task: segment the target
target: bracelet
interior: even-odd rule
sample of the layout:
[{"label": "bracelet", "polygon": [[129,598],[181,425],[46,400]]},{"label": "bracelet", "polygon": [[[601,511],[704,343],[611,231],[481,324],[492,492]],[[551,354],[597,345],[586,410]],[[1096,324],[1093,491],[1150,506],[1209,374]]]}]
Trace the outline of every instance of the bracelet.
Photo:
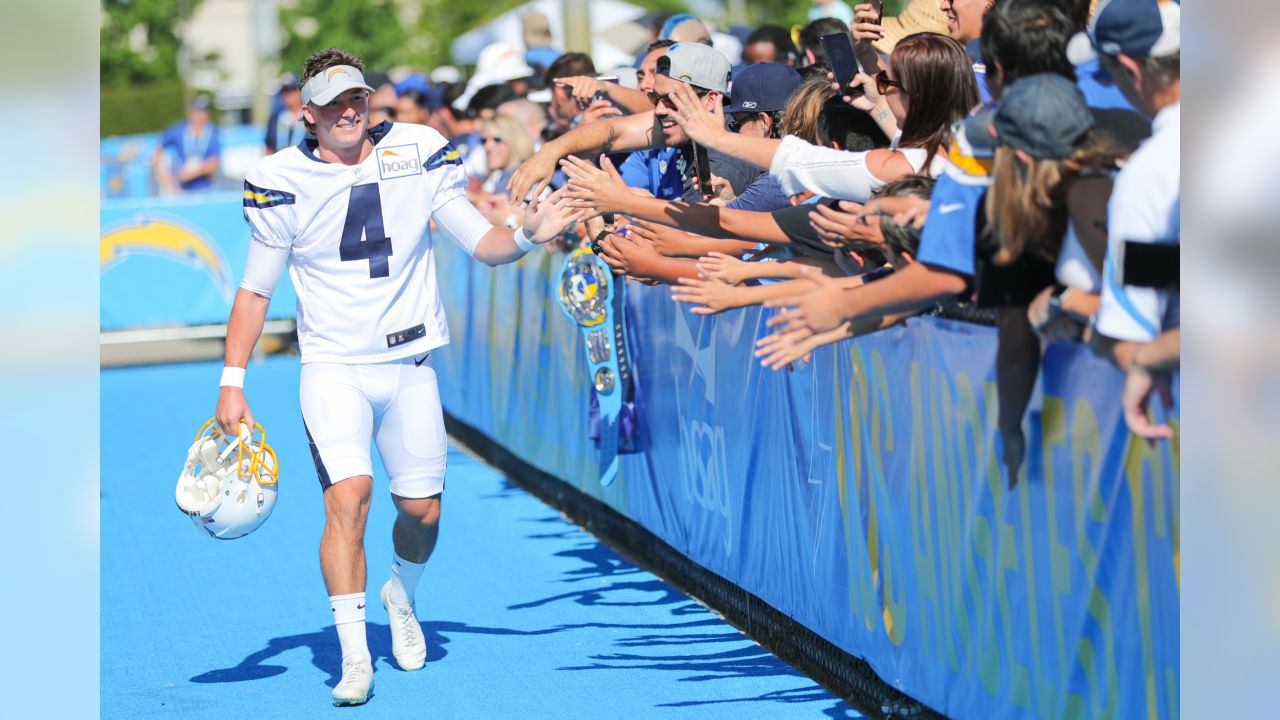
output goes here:
[{"label": "bracelet", "polygon": [[523,226],[514,229],[513,239],[514,243],[521,251],[526,253],[533,249],[536,245],[527,238]]},{"label": "bracelet", "polygon": [[246,369],[244,368],[226,366],[223,370],[220,381],[220,387],[230,387],[243,388]]}]

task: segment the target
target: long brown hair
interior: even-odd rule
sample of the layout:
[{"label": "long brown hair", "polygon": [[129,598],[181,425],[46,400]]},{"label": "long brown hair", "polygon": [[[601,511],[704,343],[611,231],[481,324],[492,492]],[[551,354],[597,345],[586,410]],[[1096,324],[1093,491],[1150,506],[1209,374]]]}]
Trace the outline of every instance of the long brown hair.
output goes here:
[{"label": "long brown hair", "polygon": [[795,90],[788,99],[786,108],[781,118],[781,135],[794,135],[812,145],[820,145],[817,133],[818,122],[825,102],[836,94],[829,81],[824,78],[808,81]]},{"label": "long brown hair", "polygon": [[1126,153],[1105,134],[1094,133],[1085,146],[1066,159],[1052,159],[1029,157],[1029,162],[1024,162],[1013,148],[1001,147],[996,150],[992,171],[992,182],[986,197],[987,232],[999,243],[993,262],[998,265],[1007,265],[1015,261],[1026,251],[1051,262],[1056,260],[1068,219],[1065,197],[1066,181],[1090,169],[1115,168]]},{"label": "long brown hair", "polygon": [[926,148],[932,152],[949,143],[952,126],[965,117],[981,101],[970,58],[961,44],[952,38],[934,33],[915,33],[899,41],[890,58],[895,78],[908,99],[907,112],[898,146],[902,148]]}]

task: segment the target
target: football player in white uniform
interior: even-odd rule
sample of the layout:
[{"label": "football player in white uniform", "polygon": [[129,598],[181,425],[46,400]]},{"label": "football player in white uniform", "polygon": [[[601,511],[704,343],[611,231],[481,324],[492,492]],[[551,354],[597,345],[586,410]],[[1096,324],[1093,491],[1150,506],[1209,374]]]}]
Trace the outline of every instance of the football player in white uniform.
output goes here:
[{"label": "football player in white uniform", "polygon": [[384,123],[367,127],[369,92],[358,57],[331,47],[308,58],[300,82],[309,137],[302,144],[260,159],[245,179],[243,213],[253,232],[244,276],[228,322],[225,363],[216,415],[222,429],[234,437],[241,423],[255,423],[243,390],[244,367],[260,334],[273,288],[286,264],[296,291],[302,368],[300,398],[304,422],[324,496],[326,519],[320,547],[321,566],[342,650],[342,679],[332,693],[336,705],[361,704],[370,696],[373,672],[365,631],[366,570],[363,537],[372,490],[371,440],[377,443],[398,515],[393,530],[395,562],[380,595],[391,621],[393,656],[404,671],[421,668],[427,651],[414,608],[414,589],[436,541],[448,450],[431,351],[450,342],[436,283],[430,219],[473,257],[492,266],[516,261],[538,244],[551,240],[579,217],[556,195],[531,205],[522,229],[495,228],[464,197],[467,177],[457,152],[437,131],[422,125]]}]

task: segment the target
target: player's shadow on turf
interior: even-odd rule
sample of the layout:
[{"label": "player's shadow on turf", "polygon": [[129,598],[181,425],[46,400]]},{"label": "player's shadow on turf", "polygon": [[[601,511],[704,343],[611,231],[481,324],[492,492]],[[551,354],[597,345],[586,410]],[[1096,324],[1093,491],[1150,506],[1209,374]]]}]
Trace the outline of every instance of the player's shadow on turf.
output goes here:
[{"label": "player's shadow on turf", "polygon": [[[211,670],[192,677],[190,681],[196,683],[231,683],[259,680],[279,675],[288,671],[289,667],[267,663],[270,659],[292,650],[306,648],[311,651],[312,664],[329,675],[328,686],[335,686],[341,677],[341,651],[335,632],[331,627],[314,632],[280,637],[269,640],[264,648],[248,655],[234,667]],[[376,663],[381,659],[394,663],[391,659],[389,628],[386,624],[367,623],[369,649]],[[442,658],[448,653],[443,646],[448,641],[438,635],[428,638],[429,660]]]},{"label": "player's shadow on turf", "polygon": [[[191,682],[203,684],[244,682],[264,679],[283,674],[290,669],[286,666],[268,663],[269,660],[291,650],[306,648],[310,650],[312,665],[329,675],[327,686],[335,687],[341,677],[340,659],[341,651],[333,628],[325,628],[319,631],[275,638],[268,641],[266,647],[247,656],[234,667],[211,670],[190,678]],[[427,663],[441,662],[448,654],[447,646],[451,641],[449,636],[456,633],[490,635],[540,635],[561,632],[573,627],[563,626],[541,630],[525,631],[506,628],[468,625],[460,622],[429,620],[422,625],[428,649]],[[370,622],[366,624],[370,651],[377,668],[380,664],[393,668],[397,667],[392,656],[389,625]]]}]

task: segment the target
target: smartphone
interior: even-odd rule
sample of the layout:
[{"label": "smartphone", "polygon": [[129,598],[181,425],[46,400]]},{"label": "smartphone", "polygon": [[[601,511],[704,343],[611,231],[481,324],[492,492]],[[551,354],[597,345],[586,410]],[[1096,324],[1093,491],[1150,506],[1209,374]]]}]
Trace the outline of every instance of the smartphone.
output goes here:
[{"label": "smartphone", "polygon": [[710,161],[707,149],[700,146],[695,142],[692,146],[694,158],[695,173],[699,184],[699,191],[704,198],[708,198],[712,195]]},{"label": "smartphone", "polygon": [[878,25],[883,25],[883,0],[865,0],[866,3],[871,5],[875,10],[877,14],[876,23]]},{"label": "smartphone", "polygon": [[[595,78],[598,80],[618,84],[618,76],[614,75],[602,75]],[[607,91],[601,90],[595,93],[592,98],[592,101],[599,100],[604,100],[609,101],[609,97]]]},{"label": "smartphone", "polygon": [[[849,85],[857,71],[857,67],[852,39],[848,33],[840,32],[822,36],[820,39],[836,82],[842,88],[849,88]],[[856,90],[861,91],[860,85]]]},{"label": "smartphone", "polygon": [[[853,52],[862,73],[874,77],[881,69],[878,52],[869,40],[859,40],[854,46]],[[875,8],[877,15],[876,23],[882,25],[883,19],[883,0],[865,0]]]},{"label": "smartphone", "polygon": [[1165,243],[1156,243],[1125,241],[1122,248],[1123,256],[1120,260],[1122,272],[1121,283],[1125,285],[1153,288],[1178,293],[1180,285],[1180,246],[1179,242]]}]

